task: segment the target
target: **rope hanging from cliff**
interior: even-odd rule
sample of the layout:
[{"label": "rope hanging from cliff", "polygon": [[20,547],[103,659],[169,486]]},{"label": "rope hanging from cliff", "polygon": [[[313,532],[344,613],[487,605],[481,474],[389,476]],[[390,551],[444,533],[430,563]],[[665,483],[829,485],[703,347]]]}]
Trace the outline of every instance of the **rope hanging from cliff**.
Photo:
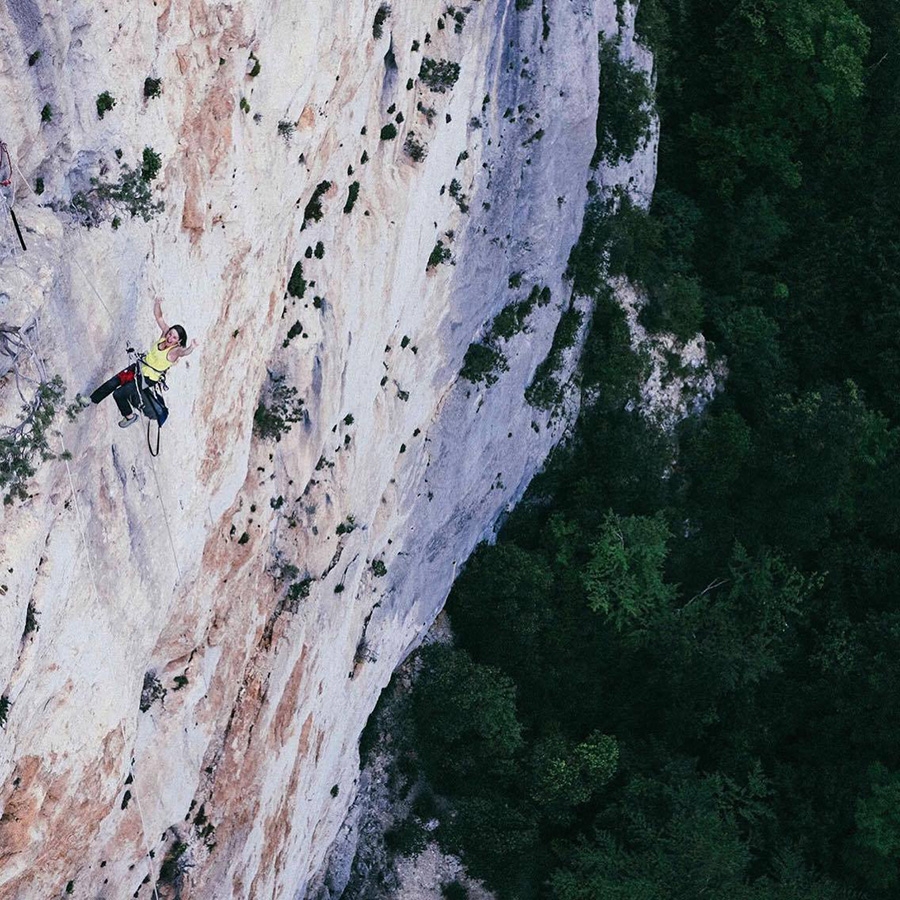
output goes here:
[{"label": "rope hanging from cliff", "polygon": [[[102,603],[97,584],[92,562],[91,552],[87,542],[84,527],[84,522],[79,503],[69,462],[70,455],[67,450],[61,432],[59,437],[62,448],[61,456],[65,462],[69,482],[74,502],[79,529],[87,560],[91,583],[98,603]],[[147,858],[149,871],[151,878],[153,874],[152,857],[146,835],[146,826],[136,789],[135,787],[134,797],[141,822],[141,829],[145,853]],[[120,721],[119,725],[123,740],[123,747],[128,746],[123,725]],[[128,767],[132,782],[134,783],[133,757]],[[155,880],[152,887],[155,900],[159,900]]]},{"label": "rope hanging from cliff", "polygon": [[[141,827],[145,853],[148,861],[149,876],[153,881],[153,895],[155,900],[159,900],[156,879],[153,879],[153,856],[146,837],[146,826],[138,794],[134,772],[134,758],[130,756],[129,770],[129,774],[132,784],[135,784],[135,789],[132,795],[135,801],[141,823]],[[120,721],[119,727],[123,740],[123,747],[127,746],[127,742],[123,725]]]},{"label": "rope hanging from cliff", "polygon": [[[113,317],[102,296],[90,278],[81,266],[76,257],[72,256],[72,260],[103,306],[112,322]],[[148,430],[147,435],[148,447],[151,457],[158,456],[159,450],[159,433],[157,432],[156,452],[155,453],[150,443],[150,424],[148,420]],[[176,565],[180,578],[181,572],[177,558],[174,541],[172,539],[171,531],[169,531],[169,536],[172,547]],[[166,513],[165,506],[162,500],[161,490],[159,494],[160,503],[162,507],[164,516],[164,520],[168,529],[168,519]],[[126,339],[126,351],[131,352],[130,342]],[[159,490],[159,481],[154,468],[153,469],[157,484]],[[138,363],[138,372],[140,372],[140,367]]]},{"label": "rope hanging from cliff", "polygon": [[[79,504],[69,461],[69,455],[63,437],[59,434],[60,442],[63,449],[61,456],[64,460],[76,511],[76,515],[88,565],[92,586],[98,603],[102,603],[97,584],[92,562],[90,550],[86,540],[83,518]],[[145,852],[148,862],[148,866],[151,878],[153,874],[152,857],[146,835],[146,826],[136,789],[133,795],[134,796],[141,824],[141,829]],[[123,747],[128,745],[121,721],[119,725],[123,740]],[[129,767],[132,782],[134,782],[133,757]],[[153,891],[155,900],[160,900],[154,880]]]},{"label": "rope hanging from cliff", "polygon": [[[93,562],[91,550],[86,538],[85,519],[81,509],[70,463],[71,455],[66,446],[62,433],[58,432],[61,449],[60,456],[64,461],[74,505],[78,527],[87,562],[90,580],[97,602],[102,603]],[[19,168],[12,160],[5,142],[0,141],[0,198],[8,209],[23,250],[27,250],[19,225],[12,207],[14,195],[8,200],[2,188],[12,188],[13,166],[31,193],[36,196]],[[141,832],[150,878],[153,879],[153,855],[148,842],[146,824],[136,786],[133,795],[141,824]],[[157,473],[151,461],[159,499],[179,578],[182,574],[179,564]],[[71,259],[95,294],[112,321],[112,315],[102,296],[74,255]],[[46,378],[37,352],[23,330],[15,336],[31,353],[36,361],[42,379]],[[135,784],[134,759],[130,756],[129,771],[131,782]],[[155,878],[152,887],[154,900],[160,900]],[[121,721],[119,725],[123,740],[123,747],[128,746],[123,725]]]},{"label": "rope hanging from cliff", "polygon": [[179,563],[176,548],[168,518],[165,505],[162,499],[162,493],[159,478],[153,461],[153,457],[151,453],[151,469],[153,472],[156,483],[165,526],[167,531],[179,580],[182,578],[182,572]]}]

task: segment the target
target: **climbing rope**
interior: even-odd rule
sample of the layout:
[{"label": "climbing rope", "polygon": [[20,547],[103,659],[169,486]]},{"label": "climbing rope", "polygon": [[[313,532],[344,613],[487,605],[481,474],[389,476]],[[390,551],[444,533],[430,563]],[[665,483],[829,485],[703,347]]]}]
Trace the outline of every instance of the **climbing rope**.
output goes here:
[{"label": "climbing rope", "polygon": [[[102,603],[93,566],[92,557],[86,538],[84,521],[74,484],[74,480],[69,462],[69,455],[61,432],[59,437],[62,450],[61,457],[65,463],[68,478],[74,502],[79,529],[87,560],[90,578],[95,597],[98,603]],[[141,808],[136,786],[133,794],[141,823],[141,832],[148,864],[149,874],[153,879],[153,859],[147,839],[146,823]],[[128,746],[123,724],[120,720],[119,726],[123,741],[123,748]],[[133,757],[129,754],[130,762],[129,767],[132,783],[135,783],[133,763]],[[154,879],[153,890],[155,900],[159,899]]]},{"label": "climbing rope", "polygon": [[[84,528],[84,521],[77,495],[64,439],[60,432],[59,437],[63,451],[61,455],[64,460],[73,497],[81,536],[87,557],[92,585],[99,603],[100,597],[92,563],[92,559]],[[157,471],[151,460],[151,466],[157,486],[159,500],[179,579],[183,576],[181,570]],[[47,381],[47,375],[39,356],[25,334],[20,332],[16,337],[31,353],[35,361],[39,376],[42,382]],[[113,318],[108,306],[94,283],[73,254],[70,258],[82,275],[111,319]],[[58,253],[58,259],[62,261],[62,254]]]},{"label": "climbing rope", "polygon": [[[157,434],[156,451],[150,446],[150,423],[148,422],[147,440],[151,458],[151,466],[157,486],[159,500],[179,579],[183,577],[165,503],[158,475],[152,459],[159,454],[159,431]],[[4,160],[9,172],[9,179],[0,182],[0,187],[7,185],[11,182],[13,166],[32,195],[37,196],[28,183],[18,166],[12,159],[4,142],[0,141],[0,176]],[[111,322],[114,322],[114,318],[102,295],[90,277],[81,265],[76,254],[68,257],[74,264],[106,312]],[[39,371],[42,382],[46,380],[46,374],[41,365]],[[40,366],[39,358],[33,347],[28,346]],[[0,196],[12,213],[5,196],[0,191]],[[62,262],[62,254],[57,252],[58,261]],[[66,465],[71,479],[71,470],[66,459]],[[73,494],[76,498],[77,509],[77,496],[72,482]],[[126,340],[126,348],[130,347],[130,342]],[[82,538],[87,548],[83,531]]]},{"label": "climbing rope", "polygon": [[[166,527],[178,577],[182,578],[182,571],[179,562],[175,543],[173,538],[158,476],[153,459],[154,455],[151,450],[151,465],[158,491],[158,497],[163,514],[163,519]],[[106,310],[111,320],[113,318],[99,291],[74,257],[72,257],[80,271]],[[130,343],[126,341],[127,349],[133,352]],[[137,361],[138,373],[140,372],[140,363]],[[140,387],[138,389],[140,397]]]},{"label": "climbing rope", "polygon": [[111,321],[114,321],[112,314],[109,308],[104,302],[102,297],[91,280],[78,261],[76,256],[72,255],[71,260],[74,263],[76,267],[81,273],[85,280],[94,292],[106,311]]},{"label": "climbing rope", "polygon": [[[157,890],[157,883],[153,876],[153,859],[149,845],[146,836],[147,830],[145,821],[140,803],[134,771],[134,759],[130,756],[129,771],[132,783],[135,785],[135,790],[132,795],[135,801],[141,823],[141,828],[145,851],[147,858],[149,873],[151,879],[153,883],[153,893],[155,900],[159,900],[159,896]],[[120,730],[123,740],[123,746],[127,746],[127,741],[125,736],[124,727],[120,721]]]},{"label": "climbing rope", "polygon": [[178,560],[177,552],[170,527],[165,505],[162,499],[162,493],[160,484],[153,457],[151,457],[151,469],[154,475],[160,500],[160,504],[163,512],[163,517],[172,550],[179,581],[182,578],[182,572]]},{"label": "climbing rope", "polygon": [[[86,538],[85,519],[81,509],[71,467],[69,461],[70,457],[62,433],[57,432],[62,450],[60,455],[64,462],[73,499],[78,527],[88,566],[89,576],[97,603],[102,603],[90,548]],[[144,817],[135,780],[133,755],[129,754],[129,773],[135,788],[133,795],[140,820],[142,837],[150,876],[153,881],[153,897],[159,900],[156,881],[153,877],[153,858],[147,837],[146,821]],[[36,196],[16,163],[12,160],[5,142],[0,141],[0,187],[11,187],[13,166],[32,195]],[[157,486],[158,496],[179,579],[182,574],[157,471],[151,454],[151,466]],[[32,354],[41,382],[46,381],[46,372],[39,356],[23,331],[17,334],[17,342],[21,342]],[[112,322],[112,313],[95,285],[73,254],[70,258],[98,299]],[[27,250],[10,202],[0,190],[0,196],[9,211],[23,250]],[[119,722],[124,748],[128,745],[123,722]],[[4,164],[8,170],[6,177],[2,177]],[[57,253],[58,260],[62,261],[62,253]],[[35,330],[38,321],[35,317]]]}]

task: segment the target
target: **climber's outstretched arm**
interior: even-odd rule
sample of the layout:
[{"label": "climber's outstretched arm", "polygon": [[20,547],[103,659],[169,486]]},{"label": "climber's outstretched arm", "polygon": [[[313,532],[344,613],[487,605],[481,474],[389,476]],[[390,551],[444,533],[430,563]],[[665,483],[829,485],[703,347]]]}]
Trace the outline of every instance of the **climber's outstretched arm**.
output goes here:
[{"label": "climber's outstretched arm", "polygon": [[169,326],[163,318],[161,307],[161,301],[159,297],[154,298],[154,315],[158,325],[163,334],[169,330]]},{"label": "climber's outstretched arm", "polygon": [[186,348],[176,348],[174,352],[176,354],[176,358],[181,358],[189,355],[197,348],[198,344],[197,339],[191,341],[190,345]]}]

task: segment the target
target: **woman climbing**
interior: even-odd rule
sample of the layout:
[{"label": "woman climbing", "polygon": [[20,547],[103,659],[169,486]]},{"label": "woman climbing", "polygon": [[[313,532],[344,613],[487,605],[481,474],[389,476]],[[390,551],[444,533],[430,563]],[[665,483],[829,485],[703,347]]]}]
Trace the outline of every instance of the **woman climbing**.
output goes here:
[{"label": "woman climbing", "polygon": [[161,302],[158,296],[154,302],[154,315],[161,330],[160,336],[140,362],[132,365],[108,379],[90,394],[89,399],[79,394],[76,399],[84,407],[91,403],[98,404],[111,393],[123,417],[118,423],[120,427],[127,427],[137,421],[139,415],[135,410],[144,406],[146,402],[139,392],[146,394],[147,388],[138,388],[137,366],[140,365],[140,375],[149,388],[155,385],[165,372],[181,358],[193,352],[197,345],[196,339],[188,347],[186,331],[181,325],[168,326],[162,315]]}]

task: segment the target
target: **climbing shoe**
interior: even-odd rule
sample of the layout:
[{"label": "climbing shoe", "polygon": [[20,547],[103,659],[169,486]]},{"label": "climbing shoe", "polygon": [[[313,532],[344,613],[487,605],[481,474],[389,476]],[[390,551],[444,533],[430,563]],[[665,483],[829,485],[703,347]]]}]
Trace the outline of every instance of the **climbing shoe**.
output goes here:
[{"label": "climbing shoe", "polygon": [[118,425],[122,428],[126,428],[138,420],[138,415],[135,413],[130,416],[126,417],[119,421]]},{"label": "climbing shoe", "polygon": [[86,408],[92,405],[90,398],[78,393],[75,399],[78,404],[82,407]]}]

